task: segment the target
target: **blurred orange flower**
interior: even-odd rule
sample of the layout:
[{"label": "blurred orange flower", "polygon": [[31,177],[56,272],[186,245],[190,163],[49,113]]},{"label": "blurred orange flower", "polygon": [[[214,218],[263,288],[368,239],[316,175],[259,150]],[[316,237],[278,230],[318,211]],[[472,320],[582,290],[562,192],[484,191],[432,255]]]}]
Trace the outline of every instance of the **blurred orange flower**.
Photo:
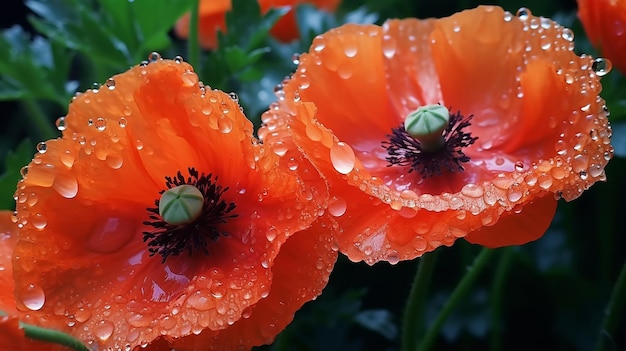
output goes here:
[{"label": "blurred orange flower", "polygon": [[578,15],[591,42],[601,53],[611,60],[622,73],[626,73],[626,1],[622,0],[578,0]]},{"label": "blurred orange flower", "polygon": [[[605,179],[604,167],[614,152],[610,144],[611,131],[604,102],[598,95],[601,89],[598,75],[606,74],[592,57],[574,55],[571,31],[546,18],[535,17],[526,9],[521,9],[516,16],[497,7],[483,6],[440,19],[389,20],[383,26],[347,24],[316,37],[308,52],[300,56],[297,70],[278,93],[280,102],[262,116],[266,126],[258,134],[277,133],[289,135],[328,180],[331,196],[327,212],[337,218],[342,230],[338,239],[340,250],[356,261],[363,260],[371,264],[383,260],[393,263],[417,257],[442,245],[451,245],[459,238],[490,247],[522,244],[541,237],[552,220],[558,198],[573,200],[594,183]],[[420,142],[405,131],[405,117],[421,107],[440,104],[452,112],[450,123],[438,137],[443,142],[436,151],[425,151]],[[317,105],[317,114],[294,114],[288,119],[274,111],[286,108],[285,101],[308,101]]]},{"label": "blurred orange flower", "polygon": [[[295,13],[293,9],[296,5],[307,3],[312,4],[323,10],[334,11],[342,0],[258,0],[262,13],[266,12],[272,8],[290,6],[290,11],[277,21],[271,31],[272,35],[280,41],[287,42],[298,38],[299,36]],[[226,27],[225,19],[225,15],[231,8],[231,0],[201,0],[199,11],[199,38],[201,46],[208,49],[217,47],[217,34],[218,30],[225,31]],[[175,30],[178,36],[183,38],[187,38],[189,34],[189,27],[190,15],[186,14],[176,23]]]},{"label": "blurred orange flower", "polygon": [[[158,337],[180,344],[179,350],[197,342],[214,349],[248,348],[271,341],[292,318],[295,311],[304,303],[320,294],[336,258],[332,245],[333,225],[331,218],[310,227],[326,206],[328,196],[325,182],[295,148],[281,151],[289,156],[289,163],[253,137],[253,125],[242,113],[237,97],[203,86],[191,66],[180,59],[163,61],[158,54],[152,54],[149,63],[139,65],[106,81],[105,85],[78,95],[70,105],[68,115],[56,121],[64,136],[38,145],[38,150],[16,192],[19,231],[14,263],[18,307],[34,319],[46,319],[46,326],[64,329],[93,348],[127,349],[145,346]],[[185,221],[175,216],[177,211],[196,213]]]},{"label": "blurred orange flower", "polygon": [[16,308],[16,302],[13,293],[15,284],[13,279],[12,258],[14,247],[17,241],[17,226],[11,219],[12,211],[0,211],[0,288],[0,315],[0,350],[25,351],[37,350],[48,351],[61,351],[70,349],[60,345],[42,342],[31,339],[25,337],[24,331],[19,324],[20,313]]}]

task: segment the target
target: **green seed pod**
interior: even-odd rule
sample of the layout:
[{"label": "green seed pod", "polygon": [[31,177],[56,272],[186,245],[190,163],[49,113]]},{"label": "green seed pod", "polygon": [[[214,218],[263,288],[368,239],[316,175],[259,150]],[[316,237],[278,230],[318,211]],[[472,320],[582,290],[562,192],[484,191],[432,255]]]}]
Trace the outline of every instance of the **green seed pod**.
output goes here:
[{"label": "green seed pod", "polygon": [[440,104],[422,106],[408,115],[405,120],[404,125],[405,129],[410,136],[420,141],[425,151],[437,149],[443,145],[442,134],[448,124],[450,117],[448,109]]},{"label": "green seed pod", "polygon": [[197,219],[200,215],[202,211],[204,200],[202,193],[195,187],[191,185],[180,185],[167,190],[161,196],[159,203],[159,213],[165,222],[174,225],[190,223]]}]

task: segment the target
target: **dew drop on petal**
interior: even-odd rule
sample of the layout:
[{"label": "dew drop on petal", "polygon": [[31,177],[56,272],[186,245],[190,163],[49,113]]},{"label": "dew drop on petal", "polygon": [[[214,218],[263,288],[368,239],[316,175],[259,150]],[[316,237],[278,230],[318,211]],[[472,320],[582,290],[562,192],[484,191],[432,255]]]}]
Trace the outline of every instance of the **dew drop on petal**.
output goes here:
[{"label": "dew drop on petal", "polygon": [[468,183],[470,184],[466,184],[461,190],[461,193],[467,196],[475,198],[478,198],[482,196],[484,192],[482,187],[472,183]]},{"label": "dew drop on petal", "polygon": [[528,19],[532,14],[530,10],[528,8],[522,7],[518,9],[516,13],[517,17],[524,21]]},{"label": "dew drop on petal", "polygon": [[40,142],[39,142],[36,147],[37,151],[42,154],[46,152],[47,150],[47,146],[46,142],[42,142],[44,141]]},{"label": "dew drop on petal", "polygon": [[610,60],[603,58],[597,58],[593,61],[592,65],[592,69],[595,73],[596,75],[601,77],[607,74],[611,71],[612,67],[612,64]]},{"label": "dew drop on petal", "polygon": [[266,236],[267,240],[271,242],[275,240],[277,236],[278,232],[276,228],[273,226],[272,226],[267,229]]},{"label": "dew drop on petal", "polygon": [[100,117],[95,120],[94,124],[98,131],[104,131],[106,128],[106,121],[104,118]]},{"label": "dew drop on petal", "polygon": [[233,122],[228,116],[224,115],[223,115],[221,116],[220,116],[217,122],[218,123],[218,127],[221,132],[225,134],[227,134],[231,132],[233,128]]},{"label": "dew drop on petal", "polygon": [[113,169],[120,169],[123,164],[123,157],[116,153],[112,153],[106,156],[106,161],[107,165]]},{"label": "dew drop on petal", "polygon": [[294,171],[298,169],[299,165],[299,164],[296,158],[292,157],[291,156],[287,162],[287,165],[289,170]]},{"label": "dew drop on petal", "polygon": [[149,62],[155,62],[161,59],[161,55],[157,52],[153,52],[149,54],[148,58]]},{"label": "dew drop on petal", "polygon": [[181,77],[182,81],[185,86],[189,87],[193,86],[197,84],[199,80],[197,74],[192,71],[187,71],[183,73]]},{"label": "dew drop on petal", "polygon": [[20,297],[23,304],[29,309],[34,311],[38,310],[42,308],[45,302],[45,295],[42,289],[38,286],[33,284],[28,284],[21,292]]},{"label": "dew drop on petal", "polygon": [[574,40],[574,34],[572,30],[568,28],[564,28],[561,34],[561,37],[566,40],[571,42],[572,41]]},{"label": "dew drop on petal", "polygon": [[125,128],[127,126],[128,122],[126,119],[127,118],[121,117],[118,121],[118,123],[121,128]]},{"label": "dew drop on petal", "polygon": [[341,198],[334,196],[333,196],[330,201],[328,205],[328,209],[329,213],[333,216],[338,217],[342,216],[346,211],[347,207],[347,204],[345,200]]},{"label": "dew drop on petal", "polygon": [[296,53],[292,55],[292,60],[293,64],[297,65],[300,64],[300,54],[298,53]]},{"label": "dew drop on petal", "polygon": [[35,215],[30,218],[30,222],[36,229],[43,230],[47,225],[47,221],[45,217],[40,213],[36,213]]},{"label": "dew drop on petal", "polygon": [[72,176],[59,174],[54,177],[53,187],[60,195],[66,198],[73,198],[77,195],[78,191],[78,184],[77,180]]},{"label": "dew drop on petal", "polygon": [[114,90],[115,88],[116,83],[114,79],[112,78],[110,78],[106,80],[105,85],[109,90]]},{"label": "dew drop on petal", "polygon": [[354,168],[356,160],[355,154],[351,147],[343,142],[339,142],[334,144],[330,150],[330,156],[331,162],[336,171],[342,174],[347,174],[351,172]]},{"label": "dew drop on petal", "polygon": [[57,130],[62,131],[63,131],[67,128],[66,127],[65,117],[63,116],[57,119],[55,123]]},{"label": "dew drop on petal", "polygon": [[105,341],[109,339],[113,333],[114,327],[114,325],[109,321],[101,320],[96,326],[94,330],[95,335],[102,341]]}]

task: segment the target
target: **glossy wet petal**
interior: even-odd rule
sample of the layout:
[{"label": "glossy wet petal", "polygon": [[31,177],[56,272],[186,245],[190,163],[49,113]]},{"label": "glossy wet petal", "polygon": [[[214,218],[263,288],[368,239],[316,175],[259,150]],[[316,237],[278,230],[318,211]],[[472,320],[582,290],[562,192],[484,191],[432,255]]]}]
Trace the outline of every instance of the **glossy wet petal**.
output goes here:
[{"label": "glossy wet petal", "polygon": [[[18,185],[18,224],[21,228],[15,254],[15,265],[18,306],[32,318],[46,318],[49,324],[66,330],[93,346],[119,348],[141,346],[161,335],[176,337],[228,328],[271,290],[273,274],[271,268],[280,248],[290,235],[308,227],[324,207],[327,197],[326,183],[301,155],[287,150],[281,154],[268,146],[259,144],[252,134],[252,124],[243,114],[238,104],[227,94],[201,86],[188,63],[157,59],[146,65],[141,65],[114,77],[99,89],[81,94],[70,105],[62,138],[46,142],[46,152],[37,154],[28,167],[28,173]],[[191,256],[185,251],[162,262],[161,257],[151,257],[142,233],[151,230],[148,211],[166,188],[166,177],[176,177],[178,171],[186,177],[189,168],[214,176],[213,180],[225,189],[221,200],[235,204],[234,215],[220,227],[228,234],[208,243],[209,255],[195,251]],[[300,162],[301,167],[288,167],[287,160]]]},{"label": "glossy wet petal", "polygon": [[[594,183],[605,179],[603,168],[614,153],[610,143],[611,132],[603,99],[599,97],[601,86],[593,66],[593,58],[573,54],[572,32],[549,19],[526,14],[518,17],[497,7],[482,6],[436,20],[389,20],[382,26],[346,25],[316,37],[308,53],[301,55],[297,71],[279,94],[286,101],[297,100],[314,103],[318,113],[299,114],[275,123],[279,131],[290,135],[327,179],[331,195],[328,212],[336,215],[343,231],[338,240],[342,251],[354,260],[372,263],[382,260],[393,262],[413,258],[485,227],[493,227],[513,213],[535,213],[521,209],[531,203],[547,203],[546,198],[573,200]],[[389,166],[386,150],[380,145],[412,110],[422,105],[439,103],[472,118],[468,131],[478,140],[463,150],[471,160],[463,165],[464,171],[423,178],[407,166]],[[540,237],[545,231],[547,216],[526,235],[513,228],[515,220],[504,220],[499,228],[511,227],[506,237],[491,238],[483,231],[482,243],[520,244]],[[349,74],[341,74],[340,67],[349,67]]]}]

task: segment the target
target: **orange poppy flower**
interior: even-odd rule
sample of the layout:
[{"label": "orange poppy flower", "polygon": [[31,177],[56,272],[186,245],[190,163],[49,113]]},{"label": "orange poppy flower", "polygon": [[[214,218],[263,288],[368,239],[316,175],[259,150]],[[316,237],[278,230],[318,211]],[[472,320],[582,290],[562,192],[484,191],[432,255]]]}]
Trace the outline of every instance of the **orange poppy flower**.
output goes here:
[{"label": "orange poppy flower", "polygon": [[[146,345],[159,336],[172,340],[190,335],[215,339],[214,348],[247,347],[268,342],[287,324],[301,304],[319,295],[337,255],[328,249],[333,232],[330,219],[307,230],[326,206],[328,188],[317,172],[294,148],[281,150],[287,159],[283,159],[273,150],[254,139],[252,123],[243,115],[236,97],[202,86],[191,66],[181,60],[162,60],[157,53],[147,62],[110,79],[103,86],[78,95],[70,105],[68,115],[58,121],[63,137],[41,144],[16,192],[19,231],[14,263],[18,307],[33,318],[46,318],[46,325],[65,330],[92,347],[122,349]],[[293,235],[294,242],[281,247]],[[284,288],[286,280],[296,288]],[[304,244],[308,251],[302,254]]]},{"label": "orange poppy flower", "polygon": [[622,0],[578,0],[578,15],[591,42],[601,53],[611,60],[622,73],[626,72],[626,1]]},{"label": "orange poppy flower", "polygon": [[[498,7],[484,6],[440,19],[389,20],[383,26],[347,24],[315,38],[308,53],[300,55],[298,68],[279,93],[278,109],[282,109],[285,101],[310,101],[317,106],[317,115],[293,114],[293,118],[283,119],[271,110],[262,118],[273,132],[290,135],[329,182],[331,198],[327,212],[336,217],[343,230],[338,238],[340,250],[356,261],[363,260],[371,264],[381,260],[392,262],[414,258],[443,245],[451,245],[458,237],[490,247],[522,244],[540,237],[551,222],[558,198],[573,200],[595,182],[605,179],[604,167],[613,154],[609,139],[611,134],[604,102],[599,96],[602,59],[574,55],[571,31],[546,18],[534,17],[524,8],[515,16]],[[405,118],[421,108],[451,111],[449,124],[430,134],[438,141],[432,150],[406,131]]]},{"label": "orange poppy flower", "polygon": [[[278,20],[271,31],[272,35],[280,41],[287,42],[298,38],[299,36],[295,13],[292,8],[302,3],[310,3],[321,9],[329,11],[334,11],[338,6],[341,0],[258,0],[262,14],[268,11],[272,8],[288,6],[292,7],[290,11]],[[200,43],[204,48],[211,49],[217,47],[217,32],[226,30],[225,15],[231,8],[231,0],[201,0],[199,10],[199,19],[198,26]],[[175,30],[178,36],[183,38],[187,38],[189,34],[189,27],[190,15],[186,14],[176,22]]]},{"label": "orange poppy flower", "polygon": [[0,288],[0,319],[0,350],[29,351],[33,350],[54,351],[61,351],[70,349],[59,345],[34,340],[26,337],[23,330],[19,324],[20,313],[16,308],[16,302],[13,293],[15,284],[13,279],[12,258],[14,247],[17,241],[17,226],[11,219],[12,211],[0,211]]}]

